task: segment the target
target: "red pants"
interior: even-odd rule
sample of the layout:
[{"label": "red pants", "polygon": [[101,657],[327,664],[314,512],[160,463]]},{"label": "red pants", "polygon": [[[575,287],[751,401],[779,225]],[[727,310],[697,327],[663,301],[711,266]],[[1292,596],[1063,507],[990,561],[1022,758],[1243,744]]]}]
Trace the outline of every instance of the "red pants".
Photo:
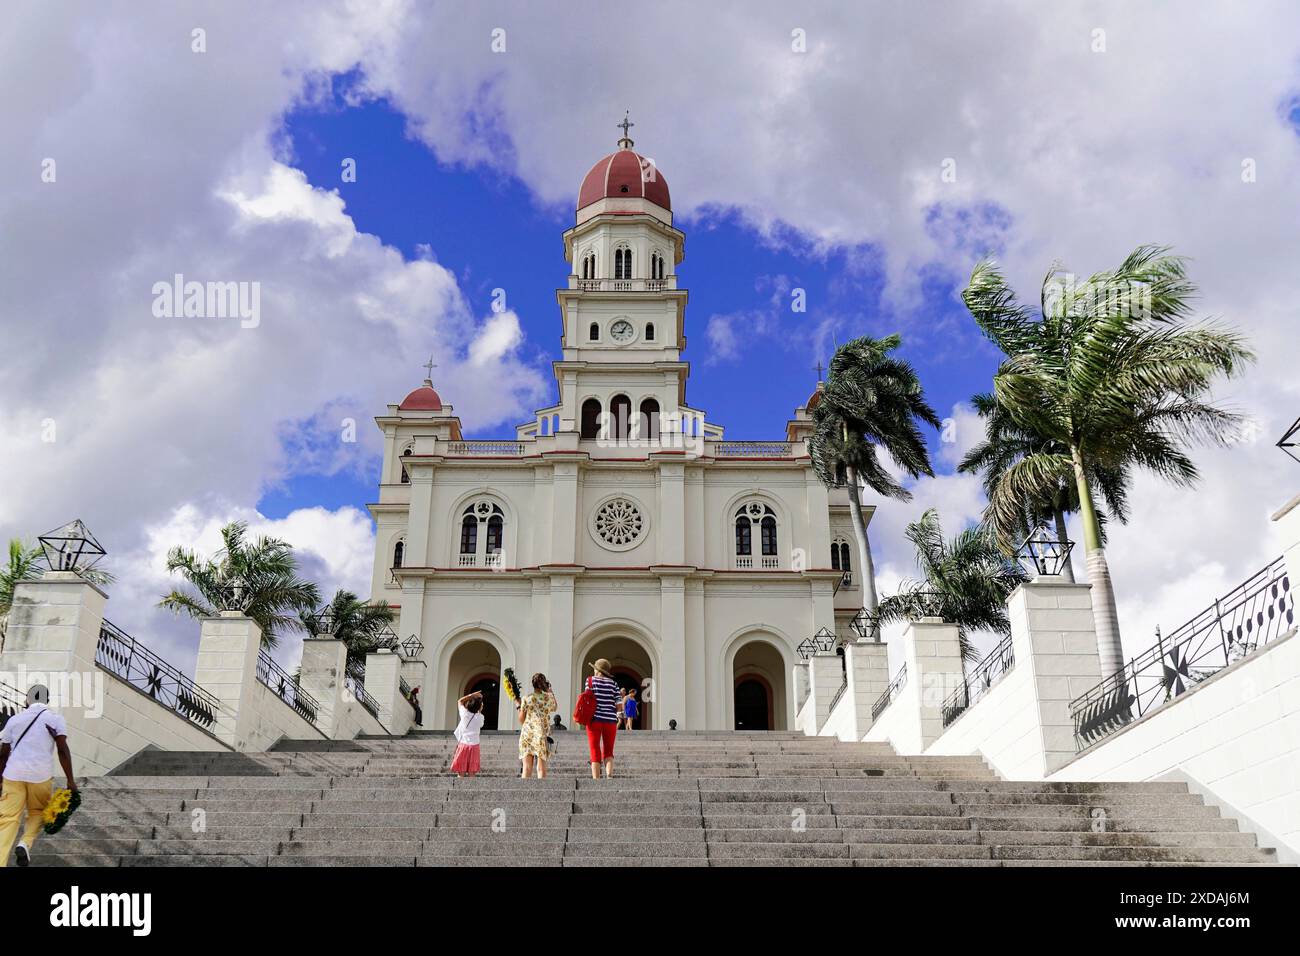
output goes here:
[{"label": "red pants", "polygon": [[617,729],[617,723],[591,722],[587,728],[587,735],[589,747],[590,761],[594,763],[600,763],[605,760],[612,759],[614,754],[614,746]]}]

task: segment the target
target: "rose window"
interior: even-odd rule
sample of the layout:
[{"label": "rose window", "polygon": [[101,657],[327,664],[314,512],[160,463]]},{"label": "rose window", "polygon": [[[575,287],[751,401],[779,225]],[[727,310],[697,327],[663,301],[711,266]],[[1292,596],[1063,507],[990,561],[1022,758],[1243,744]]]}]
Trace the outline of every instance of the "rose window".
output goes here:
[{"label": "rose window", "polygon": [[601,504],[595,515],[595,531],[600,540],[609,545],[617,547],[630,545],[641,537],[644,526],[644,519],[640,510],[633,502],[625,498],[616,498]]}]

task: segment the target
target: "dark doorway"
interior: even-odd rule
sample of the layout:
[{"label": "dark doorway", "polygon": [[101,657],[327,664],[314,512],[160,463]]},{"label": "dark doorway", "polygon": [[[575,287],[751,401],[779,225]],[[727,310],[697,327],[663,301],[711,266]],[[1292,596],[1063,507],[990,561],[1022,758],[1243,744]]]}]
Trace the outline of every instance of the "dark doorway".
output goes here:
[{"label": "dark doorway", "polygon": [[[634,672],[624,669],[617,669],[612,676],[621,689],[634,689],[638,692],[636,696],[638,707],[637,716],[633,721],[633,730],[641,730],[647,726],[647,705],[642,698],[642,678]],[[619,717],[622,718],[622,712],[620,708]]]},{"label": "dark doorway", "polygon": [[480,690],[483,694],[483,711],[484,719],[483,730],[498,730],[499,682],[495,675],[484,675],[473,679],[465,691],[466,695]]},{"label": "dark doorway", "polygon": [[764,682],[754,678],[743,678],[736,683],[734,698],[735,729],[749,731],[766,731],[771,729],[771,701],[770,692]]}]

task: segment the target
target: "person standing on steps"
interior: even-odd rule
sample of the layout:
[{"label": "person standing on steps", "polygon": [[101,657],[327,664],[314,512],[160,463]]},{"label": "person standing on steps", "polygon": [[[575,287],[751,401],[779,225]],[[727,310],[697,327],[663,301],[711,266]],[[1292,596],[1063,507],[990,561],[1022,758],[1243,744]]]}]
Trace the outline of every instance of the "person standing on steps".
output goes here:
[{"label": "person standing on steps", "polygon": [[550,753],[548,745],[548,733],[551,717],[558,709],[558,703],[553,693],[550,683],[543,673],[535,673],[532,678],[533,693],[522,699],[518,713],[522,727],[519,740],[519,752],[523,765],[521,777],[525,779],[532,777],[535,769],[538,779],[546,778],[546,766]]},{"label": "person standing on steps", "polygon": [[587,665],[593,669],[593,675],[587,678],[588,687],[593,691],[596,699],[596,710],[587,729],[592,778],[599,779],[602,764],[605,778],[613,777],[614,747],[620,715],[619,705],[620,699],[619,686],[611,676],[611,665],[607,659],[601,658]]},{"label": "person standing on steps", "polygon": [[474,777],[479,771],[481,766],[480,743],[480,733],[486,717],[481,713],[483,702],[482,692],[477,691],[461,698],[458,702],[459,723],[454,732],[458,744],[449,769],[459,777],[467,776]]},{"label": "person standing on steps", "polygon": [[633,730],[635,720],[638,714],[638,704],[635,688],[628,688],[623,701],[623,706],[624,730],[629,731]]},{"label": "person standing on steps", "polygon": [[0,734],[0,849],[0,869],[6,866],[25,809],[26,824],[15,850],[15,861],[20,868],[29,865],[31,848],[42,831],[44,810],[53,793],[53,758],[56,752],[70,791],[77,791],[67,739],[66,722],[62,716],[48,709],[49,689],[37,683],[28,692],[26,709],[8,720]]}]

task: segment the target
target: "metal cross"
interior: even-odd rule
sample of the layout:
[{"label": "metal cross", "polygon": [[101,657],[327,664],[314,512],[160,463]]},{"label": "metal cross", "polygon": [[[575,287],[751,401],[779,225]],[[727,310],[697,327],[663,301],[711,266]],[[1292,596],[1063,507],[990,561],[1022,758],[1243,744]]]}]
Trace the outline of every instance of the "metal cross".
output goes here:
[{"label": "metal cross", "polygon": [[825,370],[825,368],[819,360],[816,366],[814,367],[818,374],[819,382],[823,380],[823,373]]},{"label": "metal cross", "polygon": [[438,367],[436,363],[434,363],[432,354],[430,360],[422,366],[427,370],[426,378],[431,379],[432,375],[432,369]]},{"label": "metal cross", "polygon": [[616,124],[616,127],[623,129],[623,137],[624,139],[628,138],[628,129],[636,124],[630,122],[629,117],[630,111],[625,111],[625,120],[620,124]]}]

